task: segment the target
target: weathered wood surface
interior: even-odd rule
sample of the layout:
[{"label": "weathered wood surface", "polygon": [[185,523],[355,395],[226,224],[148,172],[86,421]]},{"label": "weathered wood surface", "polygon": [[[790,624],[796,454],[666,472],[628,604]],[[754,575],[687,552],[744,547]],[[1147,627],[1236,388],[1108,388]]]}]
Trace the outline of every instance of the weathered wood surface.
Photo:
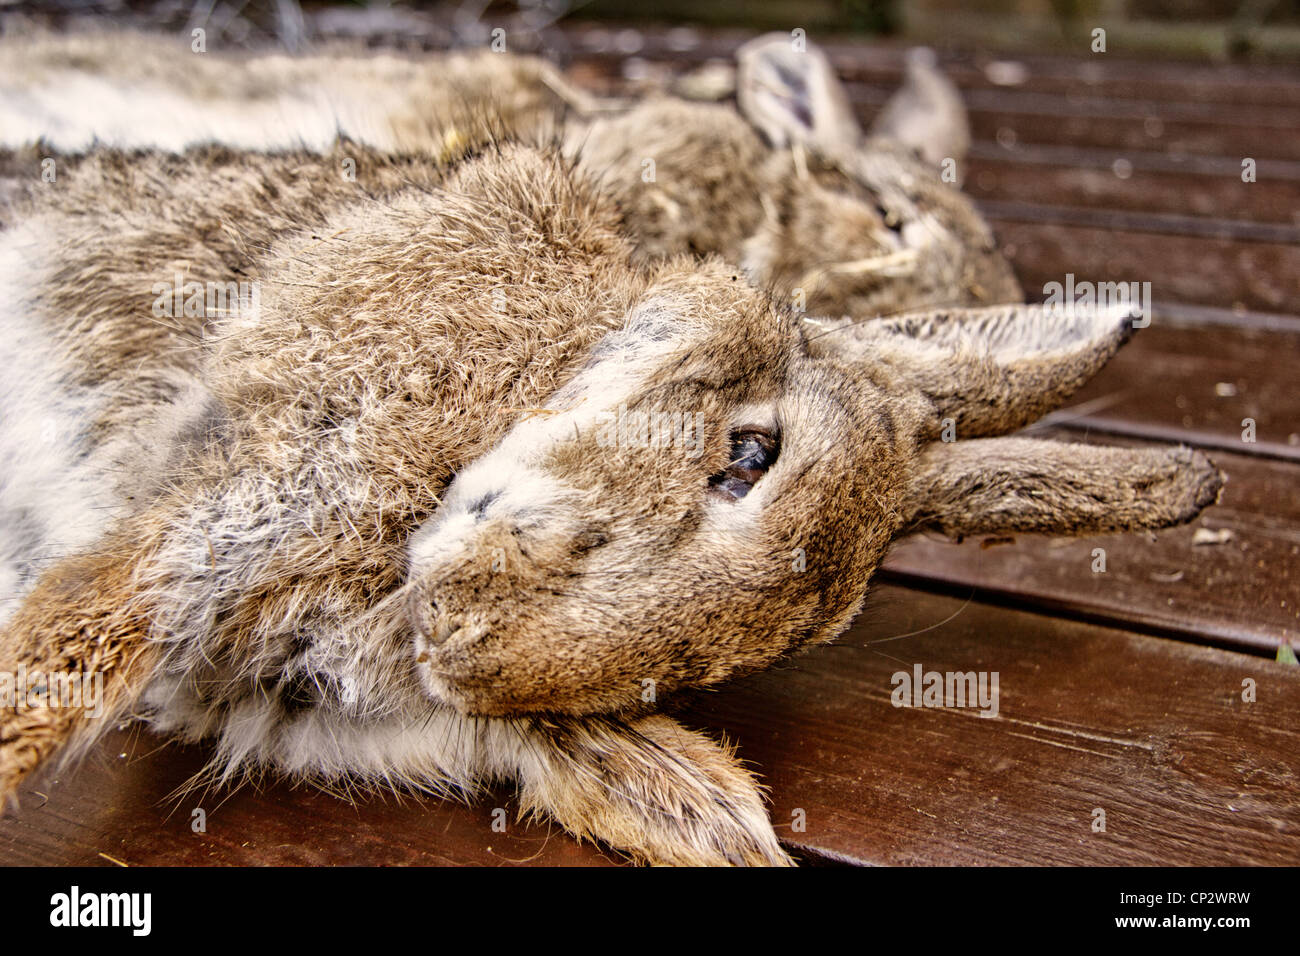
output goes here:
[{"label": "weathered wood surface", "polygon": [[[203,747],[172,744],[138,729],[114,732],[78,766],[44,771],[21,792],[21,809],[0,819],[0,865],[480,865],[609,865],[616,857],[589,844],[581,846],[554,826],[516,823],[517,803],[507,789],[491,791],[470,805],[415,795],[383,795],[349,801],[316,789],[269,781],[260,786],[179,794],[206,761]],[[505,833],[492,831],[494,809],[507,810]],[[194,832],[195,809],[204,810],[206,832]]]},{"label": "weathered wood surface", "polygon": [[[1115,155],[1111,152],[1083,158],[1074,150],[1049,162],[1052,154],[1027,148],[1013,152],[991,144],[978,144],[969,163],[965,188],[978,202],[1017,202],[1046,207],[1094,207],[1107,210],[1205,217],[1212,220],[1295,226],[1300,203],[1300,179],[1276,177],[1265,163],[1256,169],[1266,184],[1242,182],[1240,161],[1227,163],[1217,172],[1186,172],[1179,169],[1150,169],[1143,156],[1124,154],[1129,166],[1125,179],[1114,174]],[[1025,167],[1032,162],[1037,168],[1029,172]]]},{"label": "weathered wood surface", "polygon": [[[1150,327],[1138,332],[1101,373],[1076,394],[1054,420],[1066,420],[1075,428],[1086,428],[1094,422],[1153,429],[1166,441],[1196,443],[1248,454],[1300,458],[1300,390],[1285,369],[1300,367],[1300,333],[1217,326],[1177,327],[1157,308]],[[1243,440],[1246,418],[1255,423],[1255,443]]]},{"label": "weathered wood surface", "polygon": [[[958,52],[943,57],[944,72],[970,97],[979,93],[1029,91],[1041,95],[1054,95],[1077,100],[1094,99],[1152,104],[1173,104],[1178,111],[1204,116],[1221,107],[1300,108],[1300,70],[1275,65],[1255,66],[1240,64],[1209,65],[1152,61],[1138,61],[1115,55],[1078,57],[1022,55],[1006,56],[975,56]],[[833,43],[827,45],[834,65],[846,81],[884,87],[896,84],[904,68],[904,51],[902,47],[874,46],[866,50]]]},{"label": "weathered wood surface", "polygon": [[1300,293],[1300,245],[1131,231],[1119,232],[1107,228],[1050,223],[1028,223],[994,219],[997,236],[1004,245],[1027,293],[1038,299],[1045,283],[1063,280],[1068,271],[1079,279],[1152,282],[1153,296],[1183,302],[1271,312],[1291,311]]},{"label": "weathered wood surface", "polygon": [[[772,788],[772,818],[790,842],[842,859],[879,864],[1295,864],[1300,862],[1300,684],[1293,670],[1264,659],[885,586],[876,588],[863,619],[839,641],[696,705],[708,724],[735,736]],[[999,671],[999,718],[985,720],[972,710],[894,708],[892,675],[918,663],[928,671]],[[1257,681],[1257,702],[1242,702],[1242,680]],[[1091,832],[1095,808],[1106,810],[1106,833]],[[797,809],[806,811],[806,833],[789,829]]]}]

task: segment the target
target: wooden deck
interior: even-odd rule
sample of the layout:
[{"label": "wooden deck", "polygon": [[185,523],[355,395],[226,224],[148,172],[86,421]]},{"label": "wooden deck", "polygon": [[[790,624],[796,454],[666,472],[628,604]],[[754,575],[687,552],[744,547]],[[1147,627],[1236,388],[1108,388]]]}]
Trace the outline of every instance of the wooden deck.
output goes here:
[{"label": "wooden deck", "polygon": [[[681,702],[685,721],[728,735],[769,784],[777,830],[804,862],[878,864],[1300,864],[1300,668],[1273,660],[1300,631],[1300,69],[1131,62],[1107,56],[1023,56],[1024,82],[999,86],[973,55],[942,61],[967,96],[976,138],[965,187],[984,207],[1032,299],[1046,282],[1065,278],[1151,281],[1156,318],[1070,405],[1036,430],[1057,438],[1105,443],[1183,442],[1209,449],[1230,478],[1222,502],[1192,525],[1151,536],[950,542],[928,536],[905,541],[890,555],[858,624],[836,644],[811,651],[783,667]],[[411,797],[351,803],[285,784],[169,800],[203,761],[203,749],[168,745],[137,729],[116,734],[76,773],[48,772],[31,784],[20,812],[0,821],[0,864],[611,864],[615,855],[576,844],[557,829],[514,822],[514,797],[503,789],[471,807]],[[899,709],[890,704],[891,675],[919,663],[928,671],[999,671],[1001,699],[997,720],[956,709]],[[902,49],[835,42],[828,47],[865,121],[901,78]],[[713,58],[728,58],[742,34],[639,31],[641,66],[680,72]],[[595,90],[622,88],[624,55],[614,53],[609,28],[567,28],[570,74]],[[495,807],[508,808],[508,832],[491,829]],[[190,829],[194,807],[207,811],[206,834]],[[1257,162],[1257,182],[1241,182],[1245,157]],[[1107,572],[1092,572],[1094,548],[1105,548]],[[1256,442],[1242,441],[1245,418],[1256,422]],[[1243,701],[1243,681],[1254,681],[1255,701]],[[1105,832],[1094,832],[1097,809],[1105,810]]]}]

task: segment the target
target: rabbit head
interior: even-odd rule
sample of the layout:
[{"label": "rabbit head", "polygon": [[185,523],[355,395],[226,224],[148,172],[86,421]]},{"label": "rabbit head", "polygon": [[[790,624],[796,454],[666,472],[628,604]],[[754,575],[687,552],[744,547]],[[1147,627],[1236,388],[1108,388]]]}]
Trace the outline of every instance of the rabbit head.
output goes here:
[{"label": "rabbit head", "polygon": [[[728,270],[712,265],[652,286],[618,331],[603,338],[580,373],[539,413],[518,424],[493,451],[459,473],[447,489],[438,512],[412,539],[410,608],[421,675],[433,695],[474,713],[497,714],[536,710],[576,713],[623,708],[682,684],[713,684],[738,670],[762,666],[795,644],[831,637],[855,611],[862,587],[895,522],[886,497],[872,494],[872,485],[895,469],[899,450],[866,415],[859,380],[805,354],[796,324]],[[826,578],[795,571],[802,548],[843,573]],[[875,474],[854,465],[861,453],[872,458]],[[815,487],[834,489],[834,496],[808,497]],[[907,416],[882,400],[883,414]]]},{"label": "rabbit head", "polygon": [[[927,305],[974,305],[1023,300],[1023,294],[985,223],[956,185],[968,133],[959,95],[933,67],[913,57],[907,80],[868,137],[863,134],[826,56],[814,46],[794,50],[788,36],[774,35],[749,42],[738,52],[738,111],[726,106],[654,97],[625,112],[566,127],[567,149],[588,173],[602,180],[617,200],[643,260],[679,253],[716,254],[741,266],[750,280],[811,315],[882,315]],[[937,152],[952,163],[946,182],[943,160],[929,161]]]},{"label": "rabbit head", "polygon": [[1023,300],[1021,289],[978,212],[958,189],[969,140],[968,122],[959,93],[920,50],[910,53],[904,84],[885,106],[867,136],[858,125],[847,94],[824,52],[813,45],[795,43],[788,34],[769,34],[744,44],[738,52],[737,98],[740,112],[775,150],[767,170],[768,182],[787,185],[781,202],[767,203],[764,227],[744,243],[741,259],[751,274],[794,294],[810,314],[866,316],[929,305],[979,305]]},{"label": "rabbit head", "polygon": [[1045,530],[1068,533],[1156,526],[1188,520],[1215,498],[1221,476],[1204,458],[1190,453],[1093,449],[1020,439],[982,439],[1020,428],[1055,406],[1092,375],[1127,337],[1132,323],[1124,308],[1060,313],[1028,306],[932,313],[864,323],[817,325],[776,310],[766,297],[713,267],[656,287],[600,345],[580,373],[539,414],[516,425],[493,451],[458,473],[442,497],[442,507],[411,539],[409,605],[419,673],[428,692],[470,714],[500,715],[539,710],[578,714],[630,708],[681,685],[707,686],[839,633],[859,611],[869,578],[895,534],[924,523],[958,534]]}]

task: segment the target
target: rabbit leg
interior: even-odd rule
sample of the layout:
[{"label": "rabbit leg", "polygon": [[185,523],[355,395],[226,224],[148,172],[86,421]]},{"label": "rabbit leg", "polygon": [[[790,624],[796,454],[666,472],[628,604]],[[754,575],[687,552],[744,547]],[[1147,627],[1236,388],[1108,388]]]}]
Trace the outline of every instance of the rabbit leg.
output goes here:
[{"label": "rabbit leg", "polygon": [[577,837],[601,841],[645,863],[680,865],[792,865],[792,860],[779,845],[756,782],[728,749],[664,716],[654,715],[628,720],[601,717],[543,720],[518,725],[520,736],[509,772],[518,779],[524,810],[549,815]]},{"label": "rabbit leg", "polygon": [[0,672],[5,680],[0,690],[0,807],[13,796],[22,780],[71,741],[83,747],[129,708],[143,679],[149,675],[153,649],[148,639],[148,622],[132,601],[137,561],[109,551],[66,559],[48,570],[0,632]]}]

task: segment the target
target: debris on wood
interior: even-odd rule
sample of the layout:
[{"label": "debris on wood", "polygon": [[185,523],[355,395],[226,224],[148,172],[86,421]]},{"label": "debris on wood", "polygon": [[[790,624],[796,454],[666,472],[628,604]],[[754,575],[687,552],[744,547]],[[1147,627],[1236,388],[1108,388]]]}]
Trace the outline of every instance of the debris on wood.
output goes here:
[{"label": "debris on wood", "polygon": [[1234,531],[1226,528],[1214,530],[1199,527],[1194,533],[1192,541],[1193,546],[1225,544],[1234,538]]},{"label": "debris on wood", "polygon": [[984,66],[984,72],[987,79],[996,86],[1020,86],[1028,79],[1029,70],[1023,63],[1016,61],[993,61]]}]

